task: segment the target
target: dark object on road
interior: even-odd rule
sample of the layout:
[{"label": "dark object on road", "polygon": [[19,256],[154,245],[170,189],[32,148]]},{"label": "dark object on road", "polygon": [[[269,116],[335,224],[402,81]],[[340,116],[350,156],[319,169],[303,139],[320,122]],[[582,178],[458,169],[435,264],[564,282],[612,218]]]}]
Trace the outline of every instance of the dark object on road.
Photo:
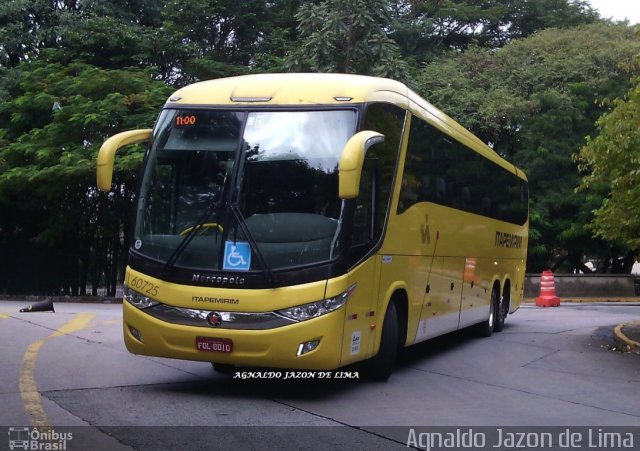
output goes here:
[{"label": "dark object on road", "polygon": [[50,311],[55,312],[53,302],[50,296],[48,299],[31,304],[24,308],[20,309],[20,312],[31,312],[46,311]]}]

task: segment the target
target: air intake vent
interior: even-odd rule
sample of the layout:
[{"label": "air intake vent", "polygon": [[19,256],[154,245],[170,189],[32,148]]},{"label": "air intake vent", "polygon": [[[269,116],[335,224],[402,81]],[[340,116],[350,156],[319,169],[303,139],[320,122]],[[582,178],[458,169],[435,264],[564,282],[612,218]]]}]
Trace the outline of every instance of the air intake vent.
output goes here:
[{"label": "air intake vent", "polygon": [[229,99],[233,102],[244,102],[253,103],[264,102],[268,102],[273,99],[271,98],[273,97],[232,97]]}]

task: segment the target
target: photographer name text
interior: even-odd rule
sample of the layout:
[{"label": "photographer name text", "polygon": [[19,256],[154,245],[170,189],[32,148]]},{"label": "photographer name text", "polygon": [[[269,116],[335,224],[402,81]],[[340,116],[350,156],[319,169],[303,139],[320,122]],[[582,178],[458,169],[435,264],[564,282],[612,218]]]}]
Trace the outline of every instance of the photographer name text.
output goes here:
[{"label": "photographer name text", "polygon": [[409,432],[406,446],[426,450],[463,449],[489,449],[493,448],[516,449],[522,448],[529,449],[559,448],[572,449],[634,449],[634,434],[630,432],[612,432],[602,428],[589,428],[585,431],[576,431],[566,428],[557,432],[535,431],[515,431],[496,428],[495,433],[480,432],[472,428],[462,429],[457,429],[453,432],[419,432],[412,428]]},{"label": "photographer name text", "polygon": [[234,379],[280,379],[284,380],[295,379],[359,379],[360,377],[357,371],[348,372],[350,371],[242,371],[240,372],[235,372],[233,376]]}]

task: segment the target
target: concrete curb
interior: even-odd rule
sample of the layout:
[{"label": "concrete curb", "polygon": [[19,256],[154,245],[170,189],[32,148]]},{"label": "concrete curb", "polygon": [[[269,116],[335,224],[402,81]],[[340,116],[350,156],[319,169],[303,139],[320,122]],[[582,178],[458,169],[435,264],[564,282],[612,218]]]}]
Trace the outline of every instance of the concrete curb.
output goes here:
[{"label": "concrete curb", "polygon": [[614,328],[614,337],[617,342],[624,348],[630,351],[635,353],[640,354],[640,343],[631,338],[627,336],[623,330],[625,327],[630,328],[636,328],[640,329],[640,321],[632,321],[632,322],[620,324]]},{"label": "concrete curb", "polygon": [[31,303],[42,301],[51,298],[54,304],[57,303],[78,303],[101,304],[122,304],[122,297],[91,296],[52,296],[30,295],[26,295],[22,296],[18,295],[0,295],[0,303],[7,301]]},{"label": "concrete curb", "polygon": [[[568,298],[564,298],[560,297],[561,305],[564,303],[640,303],[640,297],[614,297],[610,298],[600,297],[590,297]],[[524,298],[522,302],[528,304],[535,304],[535,298]]]}]

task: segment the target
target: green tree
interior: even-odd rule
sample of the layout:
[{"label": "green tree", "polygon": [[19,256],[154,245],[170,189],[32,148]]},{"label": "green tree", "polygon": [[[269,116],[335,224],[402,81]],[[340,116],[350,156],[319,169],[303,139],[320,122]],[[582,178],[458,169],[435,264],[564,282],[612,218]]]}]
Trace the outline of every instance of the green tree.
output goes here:
[{"label": "green tree", "polygon": [[55,45],[56,34],[54,30],[58,22],[58,14],[61,7],[68,9],[76,8],[78,2],[53,2],[45,0],[16,0],[3,2],[0,6],[0,66],[9,67],[14,67],[27,58],[36,55],[40,48]]},{"label": "green tree", "polygon": [[425,67],[418,78],[422,93],[430,100],[490,144],[499,153],[510,158],[527,172],[530,181],[531,203],[531,235],[529,253],[529,270],[537,272],[546,267],[570,269],[586,269],[582,264],[584,255],[610,251],[611,247],[599,240],[594,240],[586,226],[599,199],[594,193],[574,192],[580,181],[578,167],[572,157],[581,147],[585,137],[596,132],[594,123],[603,112],[602,100],[619,97],[628,89],[630,76],[635,69],[633,63],[640,49],[640,44],[631,28],[623,25],[593,24],[564,30],[549,29],[526,39],[518,40],[496,51],[474,47],[452,58],[441,58]]},{"label": "green tree", "polygon": [[68,62],[81,59],[101,67],[118,67],[136,65],[150,60],[156,54],[144,53],[151,48],[152,30],[161,25],[160,12],[166,0],[161,1],[149,0],[88,0],[84,1],[76,0],[55,1],[41,0],[17,0],[0,3],[0,67],[16,67],[20,62],[37,57],[43,49],[59,49],[57,60]]},{"label": "green tree", "polygon": [[287,56],[297,49],[299,36],[297,26],[296,14],[303,0],[276,0],[267,4],[266,10],[268,19],[260,40],[257,46],[250,65],[252,70],[256,72],[286,72],[287,68],[286,63]]},{"label": "green tree", "polygon": [[[12,77],[4,82],[4,89],[12,95],[0,101],[0,212],[0,244],[3,255],[17,255],[17,261],[6,259],[0,263],[10,275],[21,263],[26,268],[38,267],[32,273],[37,280],[5,280],[17,291],[29,288],[20,284],[35,284],[41,292],[57,292],[62,289],[69,294],[83,292],[88,276],[96,288],[99,282],[105,282],[113,294],[118,269],[122,270],[128,238],[130,209],[135,181],[135,169],[142,161],[142,149],[131,148],[117,159],[116,174],[116,187],[110,195],[99,195],[95,188],[95,162],[98,149],[106,137],[122,130],[149,126],[171,90],[164,83],[154,80],[155,74],[149,70],[113,70],[101,69],[82,63],[63,64],[49,63],[43,55],[37,60],[20,63],[11,73]],[[31,250],[28,258],[22,253],[21,249]]]},{"label": "green tree", "polygon": [[296,16],[299,22],[298,30],[300,43],[297,49],[290,54],[286,64],[290,70],[307,70],[325,72],[355,73],[382,76],[407,81],[410,77],[405,63],[396,44],[388,35],[387,31],[390,27],[390,20],[387,11],[388,2],[384,0],[365,1],[361,0],[326,0],[316,4],[312,3],[302,4]]},{"label": "green tree", "polygon": [[599,135],[587,139],[587,144],[580,150],[579,159],[586,174],[582,179],[581,190],[593,188],[608,191],[607,195],[595,212],[591,228],[597,235],[607,240],[624,242],[637,253],[640,247],[640,176],[640,79],[624,98],[616,99],[613,103],[613,110],[604,114],[597,122]]},{"label": "green tree", "polygon": [[165,78],[175,84],[181,85],[200,80],[241,74],[247,71],[253,60],[256,49],[265,36],[264,31],[269,29],[267,3],[263,0],[252,0],[240,2],[229,0],[168,0],[162,13],[163,24],[156,36],[161,47],[157,50],[166,57],[161,65],[166,73]]},{"label": "green tree", "polygon": [[391,36],[400,48],[403,56],[414,63],[421,64],[451,51],[461,51],[473,45],[493,49],[502,47],[513,40],[528,37],[546,28],[568,28],[583,24],[593,23],[598,19],[598,15],[589,5],[587,1],[561,0],[444,0],[435,1],[397,0],[388,3],[393,29]]}]

